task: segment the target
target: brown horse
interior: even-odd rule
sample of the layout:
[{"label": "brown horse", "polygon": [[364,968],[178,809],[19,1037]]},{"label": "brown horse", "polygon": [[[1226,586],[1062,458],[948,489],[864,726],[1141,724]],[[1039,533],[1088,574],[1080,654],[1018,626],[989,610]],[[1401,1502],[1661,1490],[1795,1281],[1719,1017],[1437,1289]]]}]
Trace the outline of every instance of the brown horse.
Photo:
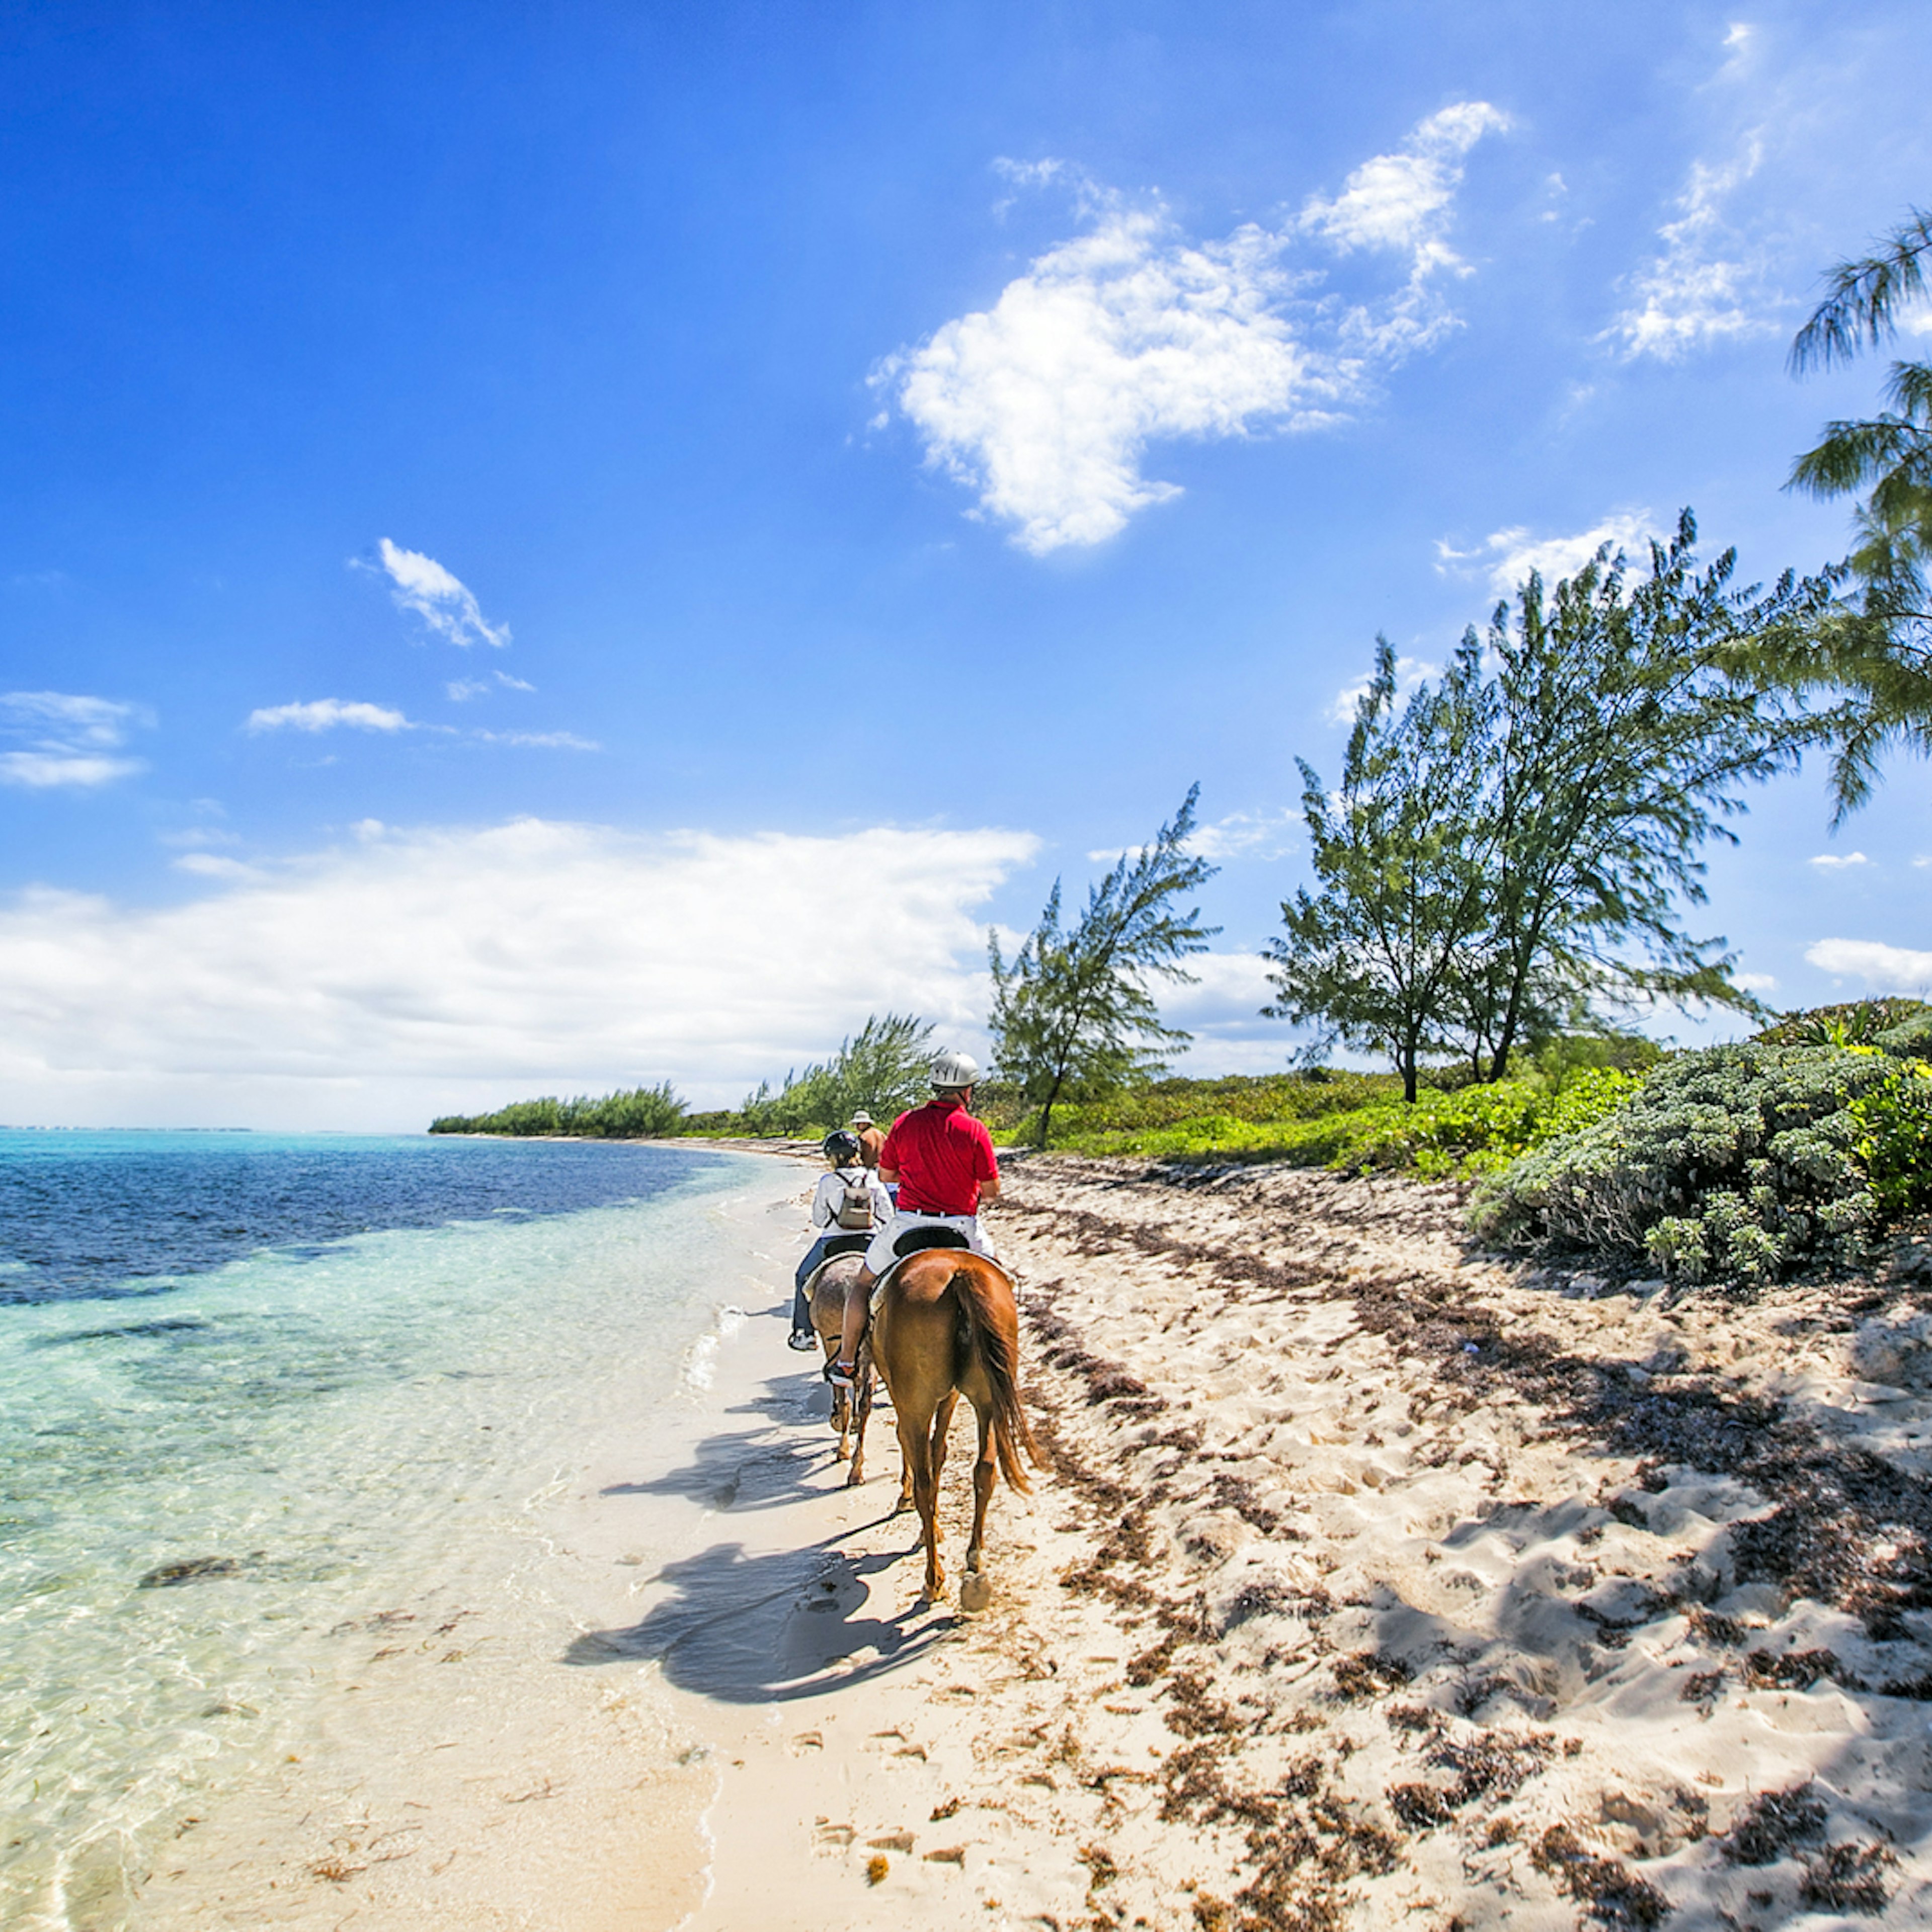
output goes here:
[{"label": "brown horse", "polygon": [[[836,1360],[840,1350],[844,1307],[848,1294],[865,1295],[856,1283],[863,1266],[862,1252],[838,1255],[824,1264],[808,1284],[808,1298],[813,1324],[828,1360]],[[872,1405],[873,1363],[869,1345],[862,1344],[856,1360],[854,1386],[850,1390],[835,1385],[832,1390],[831,1426],[838,1435],[837,1460],[845,1460],[850,1443],[851,1466],[846,1480],[847,1486],[857,1486],[863,1480],[864,1437]]]},{"label": "brown horse", "polygon": [[962,1592],[962,1607],[981,1608],[989,1596],[980,1572],[987,1510],[998,1468],[1016,1491],[1030,1492],[1018,1450],[1039,1461],[1016,1388],[1018,1317],[1010,1280],[995,1264],[960,1249],[938,1248],[914,1252],[884,1280],[869,1336],[872,1353],[890,1396],[913,1498],[920,1514],[926,1556],[925,1595],[936,1598],[945,1580],[940,1553],[936,1502],[950,1421],[960,1394],[973,1402],[980,1424],[973,1526],[966,1557],[968,1582]]}]

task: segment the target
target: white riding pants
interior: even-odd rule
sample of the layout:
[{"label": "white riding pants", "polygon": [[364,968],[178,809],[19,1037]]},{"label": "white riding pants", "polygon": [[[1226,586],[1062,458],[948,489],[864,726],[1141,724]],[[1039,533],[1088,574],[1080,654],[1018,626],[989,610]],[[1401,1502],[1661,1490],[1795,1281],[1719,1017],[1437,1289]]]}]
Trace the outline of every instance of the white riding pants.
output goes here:
[{"label": "white riding pants", "polygon": [[969,1250],[997,1262],[997,1252],[982,1228],[978,1216],[928,1214],[902,1210],[896,1212],[892,1220],[876,1232],[864,1258],[867,1268],[874,1275],[882,1275],[896,1258],[892,1244],[898,1236],[910,1228],[923,1226],[944,1226],[956,1229],[966,1237]]}]

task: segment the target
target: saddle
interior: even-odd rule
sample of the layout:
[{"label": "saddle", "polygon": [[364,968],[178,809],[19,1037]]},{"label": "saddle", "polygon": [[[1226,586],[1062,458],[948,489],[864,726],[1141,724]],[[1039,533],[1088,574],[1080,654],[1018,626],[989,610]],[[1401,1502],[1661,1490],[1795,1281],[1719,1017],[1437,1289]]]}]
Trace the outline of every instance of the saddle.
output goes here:
[{"label": "saddle", "polygon": [[943,1225],[928,1225],[906,1229],[895,1239],[891,1246],[895,1257],[901,1261],[918,1252],[935,1248],[970,1249],[968,1237],[956,1228]]},{"label": "saddle", "polygon": [[[970,1250],[970,1244],[965,1235],[954,1228],[942,1225],[930,1225],[907,1229],[892,1241],[893,1262],[875,1282],[869,1298],[868,1330],[871,1316],[877,1314],[885,1288],[905,1262],[920,1252],[934,1250]],[[1012,1281],[1012,1276],[1002,1264],[982,1256],[991,1264]]]},{"label": "saddle", "polygon": [[847,1254],[862,1253],[874,1238],[868,1232],[834,1234],[827,1239],[820,1263],[807,1279],[804,1292],[808,1305],[824,1270],[832,1261]]}]

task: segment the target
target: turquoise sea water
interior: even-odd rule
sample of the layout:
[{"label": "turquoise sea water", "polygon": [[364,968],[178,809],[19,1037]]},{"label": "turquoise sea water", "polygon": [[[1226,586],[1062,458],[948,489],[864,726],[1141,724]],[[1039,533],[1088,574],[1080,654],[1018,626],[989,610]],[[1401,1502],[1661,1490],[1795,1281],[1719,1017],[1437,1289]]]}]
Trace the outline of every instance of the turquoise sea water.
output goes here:
[{"label": "turquoise sea water", "polygon": [[670,1147],[195,1134],[64,1134],[0,1132],[0,1924],[68,1926],[122,1924],[154,1849],[303,1733],[331,1630],[381,1616],[458,1550],[517,1538],[546,1474],[568,1459],[587,1415],[666,1394],[682,1352],[735,1289],[706,1264],[714,1208],[748,1173],[744,1157]]}]

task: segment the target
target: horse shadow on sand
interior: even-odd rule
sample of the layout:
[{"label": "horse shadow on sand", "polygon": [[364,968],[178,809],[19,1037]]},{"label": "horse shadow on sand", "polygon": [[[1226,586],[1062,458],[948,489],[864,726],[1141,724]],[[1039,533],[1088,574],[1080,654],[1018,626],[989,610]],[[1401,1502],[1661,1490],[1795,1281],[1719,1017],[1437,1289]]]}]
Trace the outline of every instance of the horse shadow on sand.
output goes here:
[{"label": "horse shadow on sand", "polygon": [[[722,1543],[665,1566],[655,1580],[674,1592],[630,1628],[583,1633],[567,1647],[563,1661],[579,1666],[655,1660],[670,1683],[727,1703],[782,1703],[824,1696],[873,1680],[914,1663],[958,1624],[958,1618],[920,1600],[895,1616],[866,1613],[874,1604],[870,1580],[909,1559],[907,1553],[849,1554],[836,1546],[862,1532],[843,1529],[836,1538],[796,1550],[751,1554],[740,1542]],[[915,1537],[917,1520],[906,1517]]]},{"label": "horse shadow on sand", "polygon": [[[750,1550],[742,1540],[726,1540],[665,1565],[652,1581],[669,1590],[632,1627],[583,1633],[568,1646],[562,1660],[579,1667],[654,1660],[672,1684],[727,1702],[780,1703],[824,1696],[910,1665],[957,1625],[957,1617],[920,1599],[894,1616],[878,1613],[891,1586],[876,1594],[871,1580],[919,1556],[919,1521],[914,1513],[889,1511],[867,1523],[843,1528],[824,1540],[778,1550]],[[670,1496],[688,1498],[731,1515],[763,1514],[824,1495],[833,1464],[832,1438],[821,1432],[828,1396],[821,1385],[802,1390],[796,1376],[772,1378],[763,1392],[727,1412],[746,1420],[700,1441],[682,1466],[647,1478],[607,1486],[605,1497]],[[898,1552],[864,1553],[845,1547],[896,1516],[905,1530],[906,1546]],[[877,1448],[882,1456],[892,1433],[889,1418]],[[880,1478],[882,1502],[896,1492]]]}]

